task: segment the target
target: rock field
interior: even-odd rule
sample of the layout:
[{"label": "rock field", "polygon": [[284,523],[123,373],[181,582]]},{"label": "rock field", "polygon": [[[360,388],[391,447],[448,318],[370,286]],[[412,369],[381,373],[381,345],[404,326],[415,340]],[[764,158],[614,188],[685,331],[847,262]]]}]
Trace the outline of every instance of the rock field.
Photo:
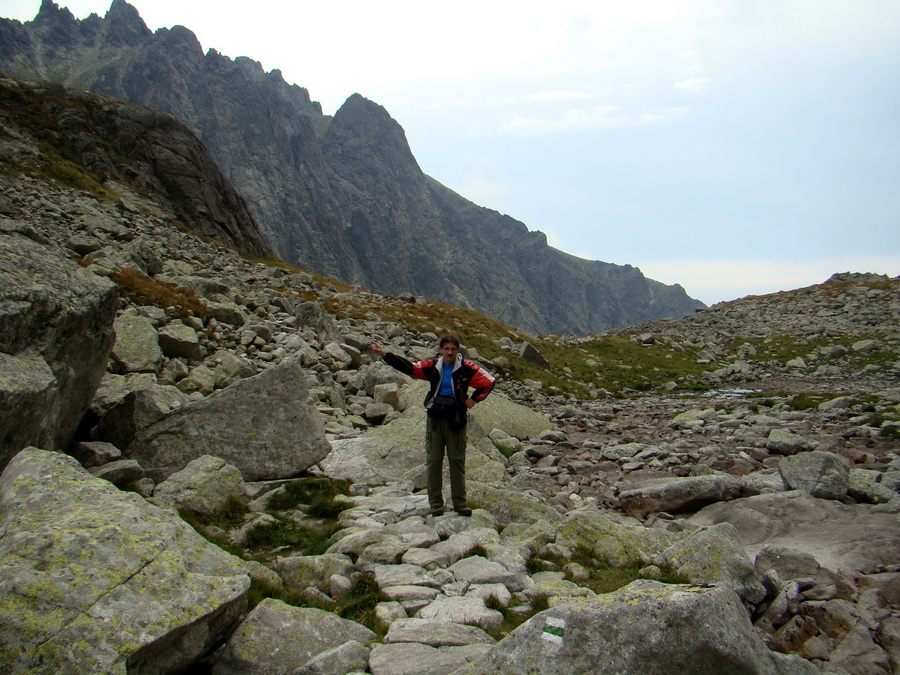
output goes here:
[{"label": "rock field", "polygon": [[[26,178],[0,184],[0,251],[35,245],[42,267],[120,280],[124,268],[153,289],[185,288],[202,301],[209,317],[169,314],[149,301],[120,298],[108,360],[82,379],[99,383],[95,396],[76,403],[84,417],[70,447],[55,447],[45,420],[31,422],[37,399],[64,408],[46,378],[62,361],[50,343],[86,321],[90,311],[54,323],[54,339],[16,349],[35,331],[26,308],[53,299],[60,278],[24,279],[11,254],[0,262],[4,283],[2,345],[4,474],[0,481],[0,610],[11,618],[0,631],[0,662],[8,672],[58,672],[68,662],[76,672],[343,673],[671,673],[712,672],[811,673],[899,673],[900,658],[900,279],[843,273],[816,287],[725,303],[677,321],[659,321],[615,333],[677,352],[696,350],[703,373],[645,391],[602,392],[590,400],[553,395],[538,382],[502,378],[496,392],[472,411],[467,466],[472,517],[428,515],[422,472],[423,391],[366,351],[372,338],[413,359],[432,355],[438,329],[419,333],[384,317],[397,304],[428,306],[424,299],[385,297],[249,260],[173,226],[166,209],[136,194],[110,204]],[[248,543],[256,527],[278,523],[316,524],[307,505],[279,509],[272,505],[297,477],[345,480],[350,508],[340,512],[324,552],[308,555],[299,545],[281,544],[251,556]],[[367,579],[378,595],[367,624],[339,617],[334,604],[351,599]],[[238,523],[184,524],[176,510],[212,516],[236,501],[245,509]],[[594,591],[597,569],[634,569],[634,581],[612,592]],[[805,349],[785,361],[763,354],[787,333]],[[352,318],[330,314],[328,301],[349,299],[372,310]],[[556,336],[556,342],[576,347],[598,336]],[[505,337],[510,360],[525,354],[525,345]],[[251,602],[251,587],[278,590]],[[480,360],[489,369],[503,370],[502,363]]]}]

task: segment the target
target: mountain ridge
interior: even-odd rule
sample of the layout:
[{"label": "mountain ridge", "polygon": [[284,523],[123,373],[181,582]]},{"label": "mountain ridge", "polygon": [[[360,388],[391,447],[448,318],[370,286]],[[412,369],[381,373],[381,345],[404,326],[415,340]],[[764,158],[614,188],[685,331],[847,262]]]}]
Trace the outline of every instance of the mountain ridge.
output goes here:
[{"label": "mountain ridge", "polygon": [[530,231],[524,223],[473,203],[421,172],[401,127],[382,106],[354,93],[332,117],[325,116],[304,88],[286,83],[278,70],[264,72],[260,64],[245,56],[232,60],[211,49],[205,55],[193,32],[181,26],[150,32],[135,9],[124,0],[114,0],[104,19],[94,15],[79,21],[51,0],[44,0],[35,19],[24,24],[0,19],[0,68],[22,78],[45,78],[171,112],[193,129],[247,202],[269,246],[287,262],[376,291],[396,294],[408,292],[472,308],[536,333],[590,333],[666,317],[682,316],[704,306],[678,287],[647,279],[636,267],[580,259],[548,246],[544,234]]}]

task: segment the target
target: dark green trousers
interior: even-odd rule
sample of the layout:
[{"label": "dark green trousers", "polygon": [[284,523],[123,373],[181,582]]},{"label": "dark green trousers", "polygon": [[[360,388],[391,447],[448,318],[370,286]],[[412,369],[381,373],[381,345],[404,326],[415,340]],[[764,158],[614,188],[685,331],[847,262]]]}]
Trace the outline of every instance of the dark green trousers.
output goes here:
[{"label": "dark green trousers", "polygon": [[451,430],[448,421],[426,417],[426,475],[429,504],[431,509],[444,508],[443,490],[442,486],[443,458],[446,453],[448,463],[453,509],[467,508],[465,474],[465,459],[467,438],[465,427],[458,431]]}]

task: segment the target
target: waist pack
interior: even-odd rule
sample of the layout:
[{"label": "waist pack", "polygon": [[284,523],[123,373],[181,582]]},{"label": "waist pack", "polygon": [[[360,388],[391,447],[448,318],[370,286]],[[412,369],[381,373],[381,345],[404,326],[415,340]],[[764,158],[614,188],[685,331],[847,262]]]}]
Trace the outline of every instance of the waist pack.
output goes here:
[{"label": "waist pack", "polygon": [[427,411],[428,416],[439,419],[450,420],[454,420],[459,412],[459,406],[455,397],[443,396],[435,396],[432,401]]},{"label": "waist pack", "polygon": [[427,414],[434,419],[441,419],[447,421],[450,429],[456,432],[460,431],[467,425],[468,413],[464,405],[457,401],[454,397],[436,396],[427,410]]}]

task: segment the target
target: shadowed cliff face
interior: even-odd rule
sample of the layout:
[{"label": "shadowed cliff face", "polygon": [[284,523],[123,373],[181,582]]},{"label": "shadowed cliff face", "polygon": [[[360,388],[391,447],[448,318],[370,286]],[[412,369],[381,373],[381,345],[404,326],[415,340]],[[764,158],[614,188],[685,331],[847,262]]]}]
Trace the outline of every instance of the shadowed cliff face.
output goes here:
[{"label": "shadowed cliff face", "polygon": [[150,33],[132,6],[121,0],[115,0],[106,16],[80,20],[46,0],[34,22],[0,21],[0,68],[20,77],[51,79],[170,112],[194,130],[248,204],[268,245],[288,262],[371,289],[389,293],[408,292],[472,308],[533,332],[597,332],[663,317],[686,315],[703,304],[688,297],[680,286],[667,286],[645,278],[637,268],[579,259],[548,247],[544,235],[509,217],[471,203],[422,173],[397,122],[380,106],[356,94],[330,119],[304,89],[284,82],[279,71],[263,72],[260,64],[242,56],[234,61],[211,50],[204,55],[194,35],[182,26]]},{"label": "shadowed cliff face", "polygon": [[60,85],[23,83],[0,75],[0,126],[2,130],[4,161],[26,173],[47,177],[90,192],[104,191],[106,181],[114,181],[138,192],[149,192],[159,196],[172,215],[192,229],[240,251],[260,255],[266,253],[267,247],[243,199],[228,181],[195,135],[183,124],[167,113],[78,90],[67,90]]}]

